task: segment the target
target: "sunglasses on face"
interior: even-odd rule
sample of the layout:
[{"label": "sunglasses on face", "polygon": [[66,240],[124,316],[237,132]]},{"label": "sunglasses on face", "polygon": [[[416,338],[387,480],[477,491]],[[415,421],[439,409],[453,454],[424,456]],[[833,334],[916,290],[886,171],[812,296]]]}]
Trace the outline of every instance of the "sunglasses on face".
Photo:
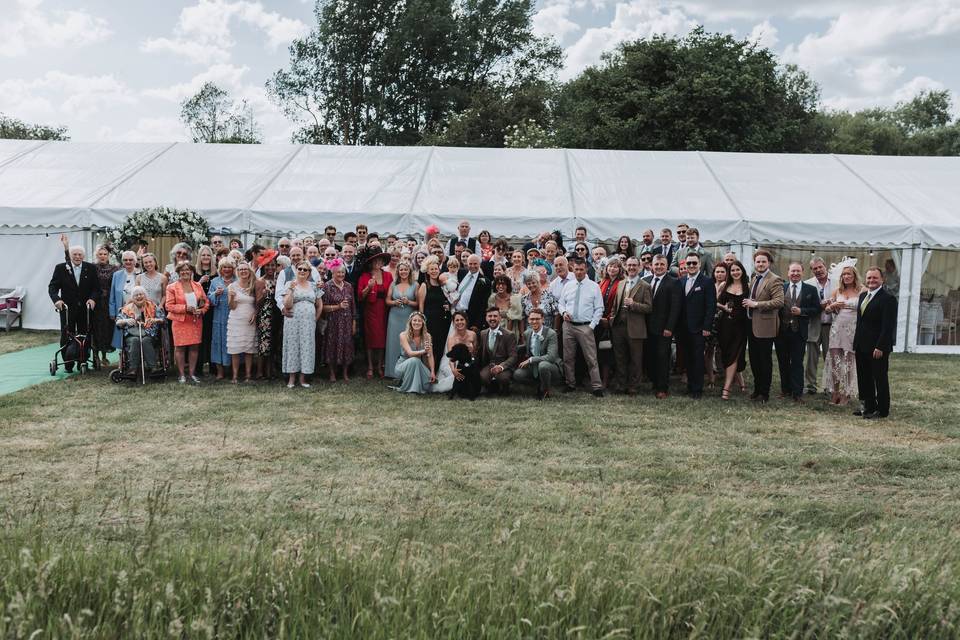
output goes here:
[{"label": "sunglasses on face", "polygon": [[689,262],[689,261],[685,264],[689,267],[692,267],[699,266],[699,263],[697,262]]},{"label": "sunglasses on face", "polygon": [[642,258],[641,261],[647,263],[652,262],[652,259],[650,258]]},{"label": "sunglasses on face", "polygon": [[579,252],[586,252],[586,248],[577,248],[576,251]]},{"label": "sunglasses on face", "polygon": [[300,272],[305,273],[310,271],[310,269],[308,268],[298,268],[297,271]]},{"label": "sunglasses on face", "polygon": [[326,235],[327,237],[331,237],[331,238],[335,237],[336,233],[337,232],[327,232]]}]

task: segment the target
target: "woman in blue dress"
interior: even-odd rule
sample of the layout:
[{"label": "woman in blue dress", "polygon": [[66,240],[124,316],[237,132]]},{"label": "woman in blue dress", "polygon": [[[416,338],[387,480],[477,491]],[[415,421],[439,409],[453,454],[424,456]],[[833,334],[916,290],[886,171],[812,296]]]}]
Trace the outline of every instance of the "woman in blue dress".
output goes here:
[{"label": "woman in blue dress", "polygon": [[224,377],[226,368],[231,365],[231,358],[227,351],[227,323],[229,315],[228,288],[235,280],[235,264],[231,258],[222,258],[218,264],[219,275],[213,279],[210,283],[208,296],[213,310],[213,324],[210,351],[211,362],[217,365],[216,379],[221,381]]},{"label": "woman in blue dress", "polygon": [[406,326],[411,314],[418,305],[416,296],[418,284],[414,276],[412,265],[406,261],[400,261],[396,268],[396,277],[387,295],[386,303],[389,310],[386,338],[385,353],[385,376],[391,378],[395,378],[397,361],[401,354],[400,337]]},{"label": "woman in blue dress", "polygon": [[395,366],[395,373],[400,382],[399,386],[391,388],[400,392],[426,394],[436,379],[433,373],[433,353],[430,334],[425,330],[426,324],[424,315],[417,311],[412,312],[407,322],[406,329],[400,335],[401,354]]}]

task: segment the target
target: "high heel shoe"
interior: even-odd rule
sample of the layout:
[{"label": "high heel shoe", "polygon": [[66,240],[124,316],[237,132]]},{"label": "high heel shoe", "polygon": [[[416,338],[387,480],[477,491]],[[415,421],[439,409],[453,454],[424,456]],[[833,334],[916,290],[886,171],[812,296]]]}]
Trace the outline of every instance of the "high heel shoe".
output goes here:
[{"label": "high heel shoe", "polygon": [[368,369],[366,373],[366,379],[368,380],[372,380],[373,378],[373,371],[372,369]]},{"label": "high heel shoe", "polygon": [[720,396],[722,400],[727,401],[730,399],[729,392],[730,394],[730,389],[726,387],[724,387],[721,392],[721,396]]}]

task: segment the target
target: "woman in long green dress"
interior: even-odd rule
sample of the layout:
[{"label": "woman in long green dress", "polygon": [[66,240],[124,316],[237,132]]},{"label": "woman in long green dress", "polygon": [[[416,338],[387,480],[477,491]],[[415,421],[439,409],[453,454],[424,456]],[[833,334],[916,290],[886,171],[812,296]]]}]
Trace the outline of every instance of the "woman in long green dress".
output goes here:
[{"label": "woman in long green dress", "polygon": [[402,352],[400,344],[400,336],[405,329],[411,314],[417,306],[417,290],[418,284],[413,276],[413,269],[409,262],[401,261],[396,268],[396,277],[388,293],[386,303],[389,310],[385,350],[385,375],[389,378],[396,378],[396,364]]},{"label": "woman in long green dress", "polygon": [[400,334],[401,354],[396,364],[395,373],[400,382],[399,386],[391,388],[400,392],[426,394],[429,390],[430,385],[435,382],[431,336],[425,329],[426,324],[424,315],[418,311],[411,313],[404,332]]}]

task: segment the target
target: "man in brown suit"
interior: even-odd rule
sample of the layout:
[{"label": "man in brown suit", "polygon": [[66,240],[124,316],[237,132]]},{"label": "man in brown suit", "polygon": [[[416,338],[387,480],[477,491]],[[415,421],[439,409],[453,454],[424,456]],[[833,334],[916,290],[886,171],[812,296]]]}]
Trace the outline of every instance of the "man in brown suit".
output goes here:
[{"label": "man in brown suit", "polygon": [[502,395],[508,395],[513,371],[517,361],[517,350],[516,339],[513,333],[501,329],[499,325],[501,320],[499,310],[496,306],[488,308],[485,319],[488,328],[480,332],[480,350],[479,363],[481,367],[479,374],[482,382],[489,393],[498,393]]},{"label": "man in brown suit", "polygon": [[751,370],[754,378],[754,391],[750,399],[759,402],[768,402],[773,372],[772,354],[773,344],[779,330],[780,311],[784,303],[784,289],[782,279],[770,270],[772,256],[768,251],[761,249],[754,253],[754,271],[748,296],[743,300],[743,304],[751,321],[752,330],[749,339],[749,350]]},{"label": "man in brown suit", "polygon": [[642,372],[643,348],[647,335],[646,316],[650,313],[652,305],[652,287],[640,278],[640,263],[637,257],[629,257],[626,262],[627,277],[620,283],[610,320],[612,328],[612,345],[616,369],[618,392],[633,395],[637,394]]}]

